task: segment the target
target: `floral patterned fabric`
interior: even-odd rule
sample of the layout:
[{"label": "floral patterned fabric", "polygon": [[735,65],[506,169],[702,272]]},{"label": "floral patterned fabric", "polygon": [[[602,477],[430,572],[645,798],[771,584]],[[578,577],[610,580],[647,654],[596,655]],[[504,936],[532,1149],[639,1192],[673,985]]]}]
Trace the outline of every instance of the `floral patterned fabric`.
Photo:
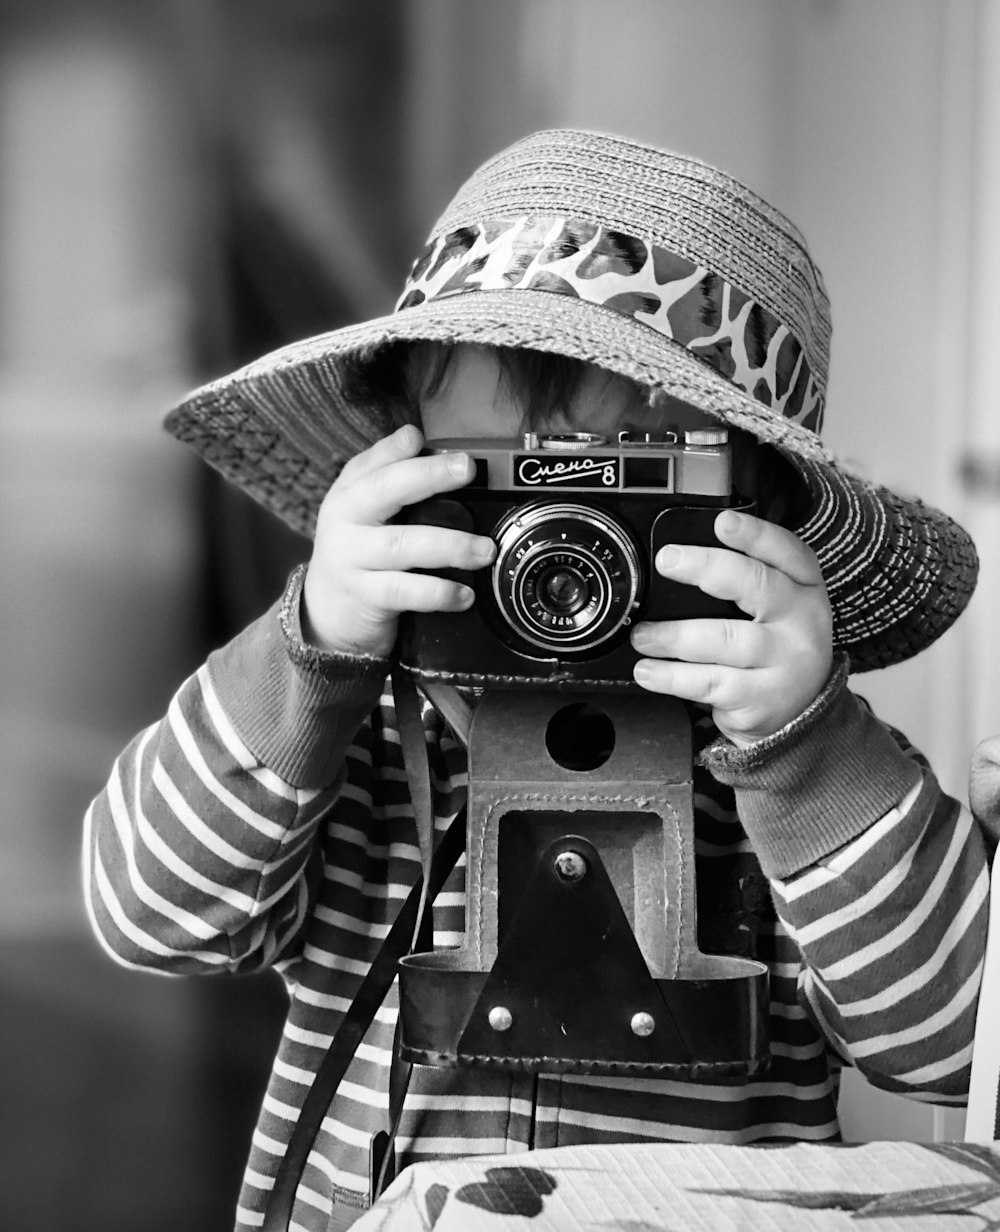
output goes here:
[{"label": "floral patterned fabric", "polygon": [[857,1145],[797,1144],[781,1147],[669,1144],[555,1148],[514,1159],[511,1155],[414,1165],[406,1170],[354,1227],[354,1232],[578,1232],[614,1229],[618,1232],[813,1232],[855,1229],[870,1232],[981,1232],[1000,1229],[1000,1144],[877,1142]]}]

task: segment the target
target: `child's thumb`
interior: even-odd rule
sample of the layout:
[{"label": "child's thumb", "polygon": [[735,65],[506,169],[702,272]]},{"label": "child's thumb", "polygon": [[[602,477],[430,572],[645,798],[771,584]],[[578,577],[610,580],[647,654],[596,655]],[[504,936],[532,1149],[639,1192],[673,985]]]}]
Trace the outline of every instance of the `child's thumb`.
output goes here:
[{"label": "child's thumb", "polygon": [[981,825],[996,839],[1000,836],[1000,736],[992,736],[976,746],[971,759],[969,787],[969,801],[972,812]]}]

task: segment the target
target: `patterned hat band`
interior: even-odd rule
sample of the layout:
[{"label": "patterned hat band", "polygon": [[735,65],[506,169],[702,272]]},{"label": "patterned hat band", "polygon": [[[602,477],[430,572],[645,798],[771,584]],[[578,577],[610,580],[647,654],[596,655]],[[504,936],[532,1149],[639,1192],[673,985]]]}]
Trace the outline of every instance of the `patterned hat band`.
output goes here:
[{"label": "patterned hat band", "polygon": [[515,220],[478,222],[435,237],[413,267],[397,312],[427,301],[479,291],[500,289],[542,291],[583,299],[640,322],[684,347],[761,404],[814,432],[820,432],[825,395],[811,372],[802,344],[772,312],[714,272],[660,246],[584,220],[551,216],[526,216]]}]

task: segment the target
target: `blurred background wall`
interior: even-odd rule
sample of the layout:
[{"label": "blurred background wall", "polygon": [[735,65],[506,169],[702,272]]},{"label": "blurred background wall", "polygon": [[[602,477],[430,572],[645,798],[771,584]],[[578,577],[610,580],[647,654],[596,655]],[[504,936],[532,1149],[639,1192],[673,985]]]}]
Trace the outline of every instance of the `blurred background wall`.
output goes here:
[{"label": "blurred background wall", "polygon": [[[835,326],[827,440],[868,475],[944,507],[976,533],[986,563],[980,591],[960,625],[917,662],[858,680],[855,686],[929,754],[951,792],[964,795],[965,762],[975,739],[1000,729],[994,605],[1000,594],[1000,420],[995,366],[1000,266],[1000,8],[985,0],[483,0],[153,0],[0,0],[0,1065],[0,1226],[7,1232],[225,1231],[282,1010],[282,992],[268,978],[204,981],[143,976],[115,968],[88,937],[79,888],[80,819],[126,739],[162,712],[175,686],[207,653],[269,604],[306,545],[211,477],[159,430],[160,416],[188,387],[285,341],[390,309],[409,260],[460,179],[500,146],[536,127],[569,124],[622,132],[706,158],[742,177],[800,224],[829,283]],[[844,1116],[850,1137],[929,1137],[961,1131],[956,1117],[874,1094],[849,1079]]]}]

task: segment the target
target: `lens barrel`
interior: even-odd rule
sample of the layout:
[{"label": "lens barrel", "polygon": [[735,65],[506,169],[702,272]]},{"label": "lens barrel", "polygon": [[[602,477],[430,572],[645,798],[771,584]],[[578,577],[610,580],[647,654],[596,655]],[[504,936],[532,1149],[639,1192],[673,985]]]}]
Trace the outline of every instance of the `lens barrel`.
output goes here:
[{"label": "lens barrel", "polygon": [[629,530],[602,509],[578,504],[537,502],[513,510],[493,532],[499,548],[491,576],[498,609],[514,633],[533,647],[553,652],[586,652],[608,641],[628,623],[643,586],[641,555]]}]

